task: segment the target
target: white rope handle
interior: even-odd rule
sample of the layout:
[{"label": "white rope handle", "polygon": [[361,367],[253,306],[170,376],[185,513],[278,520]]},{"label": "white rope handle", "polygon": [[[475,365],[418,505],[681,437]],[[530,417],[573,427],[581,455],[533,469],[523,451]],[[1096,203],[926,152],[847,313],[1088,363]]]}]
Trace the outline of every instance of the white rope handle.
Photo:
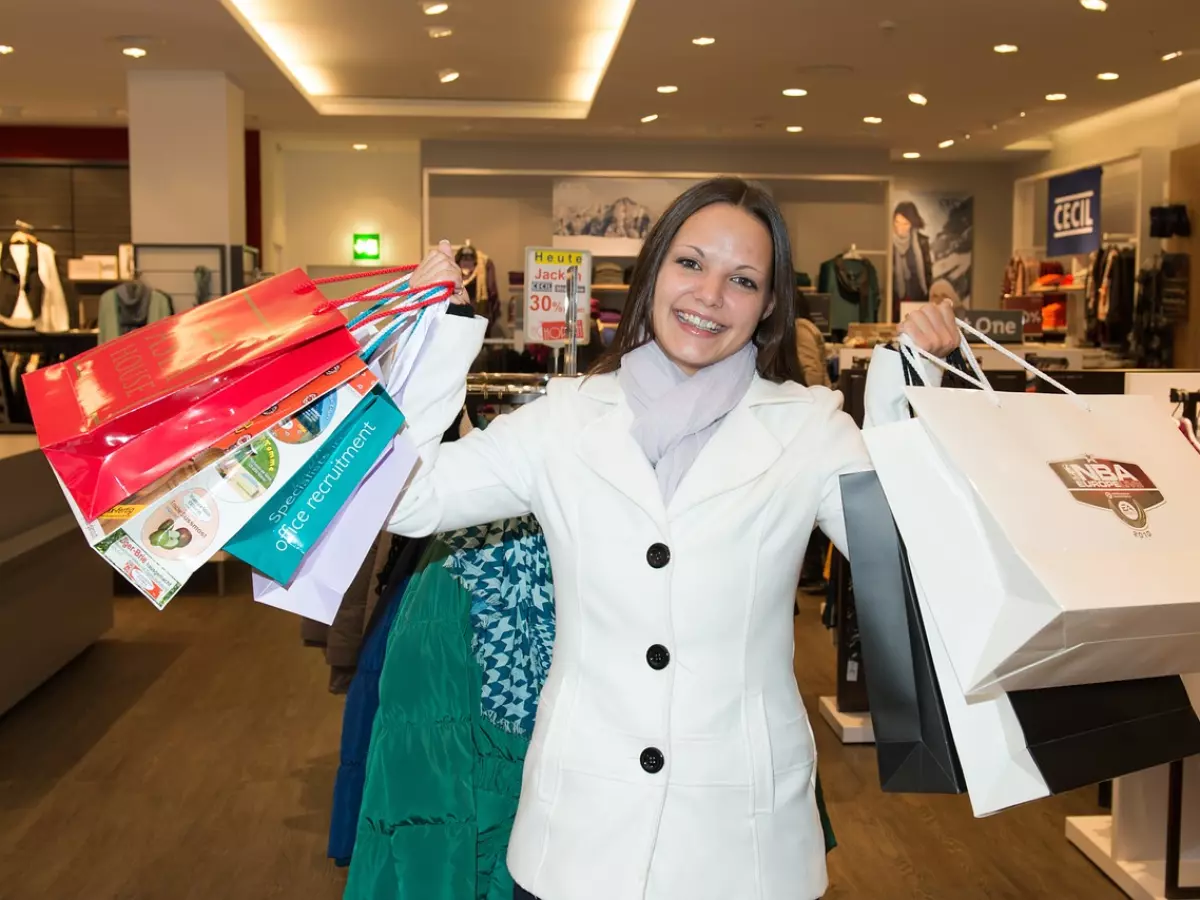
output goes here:
[{"label": "white rope handle", "polygon": [[901,334],[899,342],[901,354],[909,361],[923,385],[927,386],[918,361],[917,356],[924,358],[946,372],[951,373],[980,389],[992,398],[998,405],[997,393],[982,372],[968,346],[965,337],[960,337],[960,348],[978,377],[973,376],[957,368],[944,359],[938,357],[918,346],[908,334]]},{"label": "white rope handle", "polygon": [[1032,375],[1045,381],[1066,395],[1078,397],[1078,395],[1044,372],[1031,364],[1025,359],[1010,351],[965,321],[955,319],[961,329],[975,336],[984,343],[1006,356]]}]

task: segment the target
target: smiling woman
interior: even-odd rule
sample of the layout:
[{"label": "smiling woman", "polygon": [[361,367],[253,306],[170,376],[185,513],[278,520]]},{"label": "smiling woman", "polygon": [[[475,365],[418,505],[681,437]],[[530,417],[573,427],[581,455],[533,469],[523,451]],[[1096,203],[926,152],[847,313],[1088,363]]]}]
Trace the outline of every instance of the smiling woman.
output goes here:
[{"label": "smiling woman", "polygon": [[792,337],[794,326],[794,296],[790,240],[780,209],[762,187],[736,178],[719,178],[698,183],[679,197],[650,231],[632,275],[627,308],[610,351],[594,366],[593,374],[617,371],[625,354],[655,338],[668,358],[688,374],[729,357],[751,341],[757,349],[757,371],[763,377],[774,382],[804,381]]}]

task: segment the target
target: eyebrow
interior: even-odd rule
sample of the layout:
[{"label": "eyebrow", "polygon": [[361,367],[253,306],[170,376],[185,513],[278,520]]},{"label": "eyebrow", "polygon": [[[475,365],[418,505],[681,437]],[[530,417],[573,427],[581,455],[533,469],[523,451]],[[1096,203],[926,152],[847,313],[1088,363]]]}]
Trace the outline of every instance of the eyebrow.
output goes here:
[{"label": "eyebrow", "polygon": [[[755,266],[748,264],[744,264],[737,267],[734,271],[749,270],[755,272],[761,275],[764,274],[762,270]],[[695,245],[682,245],[695,251],[697,255],[703,259],[706,256],[703,250],[699,247]]]}]

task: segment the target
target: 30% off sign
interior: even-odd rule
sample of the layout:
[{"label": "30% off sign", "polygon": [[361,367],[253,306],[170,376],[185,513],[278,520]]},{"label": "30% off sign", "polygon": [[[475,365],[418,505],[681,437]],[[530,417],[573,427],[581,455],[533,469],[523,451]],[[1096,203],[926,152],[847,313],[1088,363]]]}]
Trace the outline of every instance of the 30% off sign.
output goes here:
[{"label": "30% off sign", "polygon": [[[528,341],[549,345],[564,345],[568,339],[568,318],[575,329],[576,343],[587,343],[590,337],[590,302],[592,261],[590,252],[531,247],[526,249],[525,282],[525,333]],[[568,286],[574,281],[575,304],[570,304]]]}]

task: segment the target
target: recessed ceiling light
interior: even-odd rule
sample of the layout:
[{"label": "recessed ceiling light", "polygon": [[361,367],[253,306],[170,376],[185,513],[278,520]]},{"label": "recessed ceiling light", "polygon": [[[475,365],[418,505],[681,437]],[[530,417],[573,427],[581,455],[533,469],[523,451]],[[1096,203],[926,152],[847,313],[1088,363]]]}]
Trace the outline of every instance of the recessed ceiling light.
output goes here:
[{"label": "recessed ceiling light", "polygon": [[993,47],[994,52],[1001,54],[1011,54],[1019,52],[1019,46],[1012,44],[998,44]]},{"label": "recessed ceiling light", "polygon": [[883,120],[881,117],[875,116],[868,116],[863,118],[863,122],[867,124],[875,125],[882,124]]},{"label": "recessed ceiling light", "polygon": [[972,137],[970,133],[965,133],[963,137],[964,140],[971,140]]},{"label": "recessed ceiling light", "polygon": [[919,159],[921,156],[920,152],[911,151],[903,153],[903,158],[910,160]]},{"label": "recessed ceiling light", "polygon": [[1085,9],[1091,11],[1097,11],[1102,12],[1107,10],[1108,6],[1107,0],[1080,0],[1080,5]]},{"label": "recessed ceiling light", "polygon": [[672,94],[678,92],[679,88],[674,85],[663,85],[656,88],[657,92],[661,94]]},{"label": "recessed ceiling light", "polygon": [[646,124],[656,121],[659,117],[658,114],[650,114],[640,118],[641,123]]},{"label": "recessed ceiling light", "polygon": [[453,31],[450,27],[436,26],[427,27],[427,32],[430,38],[437,39],[446,38],[452,36]]},{"label": "recessed ceiling light", "polygon": [[8,55],[14,52],[14,48],[9,45],[0,45],[0,55]]},{"label": "recessed ceiling light", "polygon": [[[1173,51],[1162,56],[1162,61],[1167,62],[1177,59],[1183,56],[1183,51]],[[0,52],[4,52],[2,47],[0,48]],[[8,48],[8,52],[11,52],[11,48]]]},{"label": "recessed ceiling light", "polygon": [[796,88],[790,88],[782,90],[783,96],[794,97],[804,97],[808,95],[808,91],[806,89]]},{"label": "recessed ceiling light", "polygon": [[368,149],[368,145],[364,143],[356,143],[351,146],[356,151],[363,151]]},{"label": "recessed ceiling light", "polygon": [[1066,101],[1067,97],[1066,93],[1051,93],[1046,95],[1045,100],[1052,102]]},{"label": "recessed ceiling light", "polygon": [[1019,118],[1023,118],[1027,117],[1027,113],[1025,111],[1021,111],[1019,114]]},{"label": "recessed ceiling light", "polygon": [[699,46],[709,46],[715,43],[715,38],[709,37],[699,37],[692,39],[692,43]]},{"label": "recessed ceiling light", "polygon": [[127,47],[122,50],[123,55],[136,59],[141,59],[147,55],[147,51],[140,47]]},{"label": "recessed ceiling light", "polygon": [[460,76],[460,73],[456,70],[447,68],[442,70],[438,74],[438,78],[441,83],[447,84],[457,80]]},{"label": "recessed ceiling light", "polygon": [[941,149],[946,149],[955,145],[955,140],[951,139],[947,139],[939,143],[938,146]]},{"label": "recessed ceiling light", "polygon": [[800,133],[804,131],[804,128],[801,126],[795,125],[785,127],[788,133]]},{"label": "recessed ceiling light", "polygon": [[425,2],[422,7],[424,14],[431,16],[445,13],[449,8],[449,3],[438,0],[438,2]]},{"label": "recessed ceiling light", "polygon": [[913,92],[909,94],[908,97],[909,101],[920,106],[925,106],[928,102],[927,98],[922,94]]},{"label": "recessed ceiling light", "polygon": [[1097,75],[1097,79],[1103,81],[1114,81],[1119,79],[1119,74],[1112,72],[1105,72]]}]

